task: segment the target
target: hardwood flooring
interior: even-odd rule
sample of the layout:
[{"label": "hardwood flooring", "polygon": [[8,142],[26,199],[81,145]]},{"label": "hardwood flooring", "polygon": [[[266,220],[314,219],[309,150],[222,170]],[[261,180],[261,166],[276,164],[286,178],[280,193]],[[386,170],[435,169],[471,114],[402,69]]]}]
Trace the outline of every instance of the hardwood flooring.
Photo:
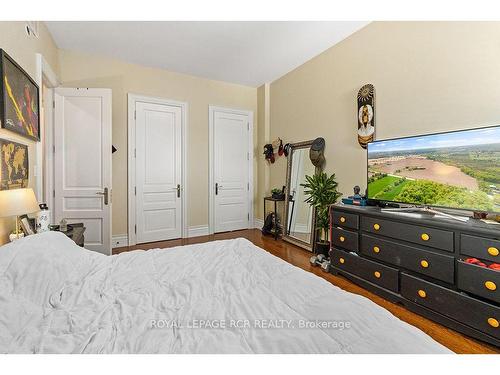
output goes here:
[{"label": "hardwood flooring", "polygon": [[112,254],[116,254],[126,251],[141,249],[165,248],[224,239],[230,239],[240,237],[246,238],[256,245],[294,265],[322,277],[342,289],[368,298],[389,311],[398,318],[414,326],[425,332],[437,341],[456,353],[466,354],[500,354],[500,349],[470,338],[414,313],[398,304],[392,303],[356,285],[344,278],[323,272],[320,268],[311,266],[309,260],[311,253],[296,246],[281,240],[275,240],[269,236],[263,236],[258,229],[223,233],[207,236],[144,244],[133,247],[126,247],[114,249]]}]

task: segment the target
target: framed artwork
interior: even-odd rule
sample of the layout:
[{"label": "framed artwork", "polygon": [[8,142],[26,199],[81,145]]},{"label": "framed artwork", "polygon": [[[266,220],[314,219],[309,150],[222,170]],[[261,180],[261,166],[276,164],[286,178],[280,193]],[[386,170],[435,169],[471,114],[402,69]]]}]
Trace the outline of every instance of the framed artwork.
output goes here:
[{"label": "framed artwork", "polygon": [[21,188],[28,188],[29,172],[29,167],[28,146],[23,144],[4,139],[0,139],[0,190],[7,190]]},{"label": "framed artwork", "polygon": [[20,135],[35,141],[40,141],[39,91],[39,87],[35,82],[4,50],[0,49],[0,74],[1,78],[0,87],[0,127],[14,132]]},{"label": "framed artwork", "polygon": [[366,84],[358,91],[357,102],[358,109],[357,114],[358,122],[357,126],[358,142],[361,146],[366,149],[368,143],[373,141],[375,133],[375,90],[373,84]]},{"label": "framed artwork", "polygon": [[33,224],[31,219],[26,215],[23,215],[19,217],[21,227],[26,236],[35,234],[35,232]]}]

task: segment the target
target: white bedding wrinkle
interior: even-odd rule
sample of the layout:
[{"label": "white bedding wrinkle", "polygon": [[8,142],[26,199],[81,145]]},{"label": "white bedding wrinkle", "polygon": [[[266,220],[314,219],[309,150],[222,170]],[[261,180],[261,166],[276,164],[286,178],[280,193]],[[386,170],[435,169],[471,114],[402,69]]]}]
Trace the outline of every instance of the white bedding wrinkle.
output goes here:
[{"label": "white bedding wrinkle", "polygon": [[173,248],[128,252],[113,256],[106,256],[80,248],[60,232],[48,232],[27,237],[0,248],[0,352],[5,353],[450,353],[450,351],[416,328],[402,321],[366,298],[346,292],[315,275],[293,266],[241,238]]}]

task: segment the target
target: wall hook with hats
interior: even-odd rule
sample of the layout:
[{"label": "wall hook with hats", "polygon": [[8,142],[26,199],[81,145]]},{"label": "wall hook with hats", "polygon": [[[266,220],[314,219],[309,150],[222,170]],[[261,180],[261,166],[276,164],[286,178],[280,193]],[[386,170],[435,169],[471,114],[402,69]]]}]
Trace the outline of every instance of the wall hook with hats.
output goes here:
[{"label": "wall hook with hats", "polygon": [[286,149],[287,145],[283,145],[283,143],[282,139],[278,137],[271,143],[266,144],[264,147],[264,151],[265,159],[272,164],[276,161],[276,156],[281,156],[285,155],[285,157],[288,155],[288,151]]}]

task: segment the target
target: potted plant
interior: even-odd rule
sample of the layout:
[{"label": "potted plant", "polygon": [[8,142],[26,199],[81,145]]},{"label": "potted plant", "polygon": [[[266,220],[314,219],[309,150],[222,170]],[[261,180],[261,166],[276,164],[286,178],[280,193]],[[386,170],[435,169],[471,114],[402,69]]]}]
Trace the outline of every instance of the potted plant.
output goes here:
[{"label": "potted plant", "polygon": [[342,194],[337,191],[338,184],[335,179],[335,174],[328,176],[324,171],[310,176],[305,175],[306,183],[300,185],[304,188],[304,193],[307,197],[305,202],[312,206],[316,213],[316,228],[319,232],[316,242],[315,251],[317,253],[322,253],[328,256],[329,244],[329,206],[337,202],[338,199]]},{"label": "potted plant", "polygon": [[284,200],[285,196],[283,189],[274,188],[271,190],[272,198],[280,200]]}]

